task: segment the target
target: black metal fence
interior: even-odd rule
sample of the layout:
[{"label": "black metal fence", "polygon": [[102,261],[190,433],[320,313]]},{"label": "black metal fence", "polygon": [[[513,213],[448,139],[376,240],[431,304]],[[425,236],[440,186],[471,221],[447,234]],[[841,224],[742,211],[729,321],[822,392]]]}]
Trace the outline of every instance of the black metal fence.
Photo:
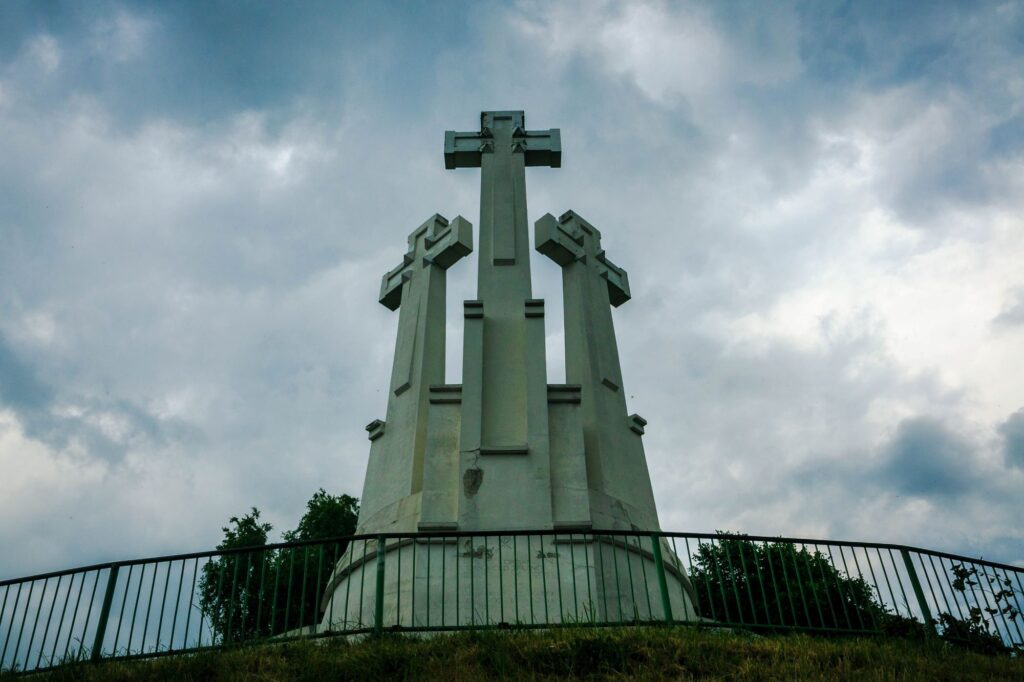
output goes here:
[{"label": "black metal fence", "polygon": [[262,640],[381,632],[665,623],[733,627],[764,631],[801,631],[822,636],[887,634],[938,639],[990,652],[1024,651],[1024,568],[900,545],[722,534],[580,531],[384,534],[195,553],[97,565],[0,582],[0,670],[34,671],[76,660],[152,657]]}]

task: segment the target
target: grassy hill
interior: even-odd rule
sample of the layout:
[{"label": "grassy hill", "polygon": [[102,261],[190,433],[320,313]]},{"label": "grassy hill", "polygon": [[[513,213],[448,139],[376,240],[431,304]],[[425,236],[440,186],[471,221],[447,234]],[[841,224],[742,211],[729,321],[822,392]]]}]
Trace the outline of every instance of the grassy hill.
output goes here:
[{"label": "grassy hill", "polygon": [[438,680],[521,679],[583,679],[848,680],[1024,680],[1024,659],[984,656],[938,644],[889,639],[816,639],[801,635],[758,637],[740,633],[680,628],[580,629],[539,632],[496,632],[464,633],[421,639],[393,636],[348,643],[340,639],[301,642],[130,662],[109,662],[98,665],[76,664],[32,679],[55,680],[224,680],[297,681],[408,679]]}]

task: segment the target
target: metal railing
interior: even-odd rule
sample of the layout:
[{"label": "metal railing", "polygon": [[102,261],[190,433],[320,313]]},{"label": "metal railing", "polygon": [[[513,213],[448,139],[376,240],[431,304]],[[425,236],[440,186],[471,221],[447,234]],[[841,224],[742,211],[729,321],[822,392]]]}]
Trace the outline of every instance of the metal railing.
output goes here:
[{"label": "metal railing", "polygon": [[901,545],[721,534],[579,530],[484,533],[385,534],[288,543],[115,562],[0,582],[0,671],[34,671],[78,660],[153,657],[263,640],[405,631],[671,623],[771,631],[800,631],[824,636],[890,634],[940,639],[993,651],[1023,650],[1024,568]]}]

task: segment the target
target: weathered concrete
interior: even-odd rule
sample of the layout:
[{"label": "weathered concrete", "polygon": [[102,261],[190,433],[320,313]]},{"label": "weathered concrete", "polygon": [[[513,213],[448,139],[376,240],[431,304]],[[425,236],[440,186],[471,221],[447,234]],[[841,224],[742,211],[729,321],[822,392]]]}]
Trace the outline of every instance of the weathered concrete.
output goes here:
[{"label": "weathered concrete", "polygon": [[[382,628],[478,626],[511,624],[610,623],[666,620],[649,537],[617,536],[603,538],[579,533],[553,536],[518,536],[466,538],[415,538],[385,540],[384,599]],[[357,541],[340,563],[333,584],[333,599],[325,599],[322,629],[348,630],[374,627],[378,540]],[[663,547],[670,605],[674,621],[694,621],[698,617],[693,608],[689,585],[678,559]]]}]

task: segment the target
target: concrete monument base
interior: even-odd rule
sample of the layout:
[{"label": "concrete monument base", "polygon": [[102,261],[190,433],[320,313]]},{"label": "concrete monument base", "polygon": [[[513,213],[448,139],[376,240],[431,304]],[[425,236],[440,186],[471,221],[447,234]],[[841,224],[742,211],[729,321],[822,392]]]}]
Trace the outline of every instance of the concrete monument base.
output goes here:
[{"label": "concrete monument base", "polygon": [[661,546],[670,616],[666,611],[650,537],[642,536],[596,536],[582,533],[558,535],[396,538],[384,540],[383,571],[380,575],[377,540],[355,541],[340,561],[321,604],[323,614],[319,630],[348,631],[373,628],[377,625],[377,587],[383,587],[379,628],[443,630],[467,627],[533,626],[656,621],[697,621],[691,589],[680,562],[663,541]]}]

